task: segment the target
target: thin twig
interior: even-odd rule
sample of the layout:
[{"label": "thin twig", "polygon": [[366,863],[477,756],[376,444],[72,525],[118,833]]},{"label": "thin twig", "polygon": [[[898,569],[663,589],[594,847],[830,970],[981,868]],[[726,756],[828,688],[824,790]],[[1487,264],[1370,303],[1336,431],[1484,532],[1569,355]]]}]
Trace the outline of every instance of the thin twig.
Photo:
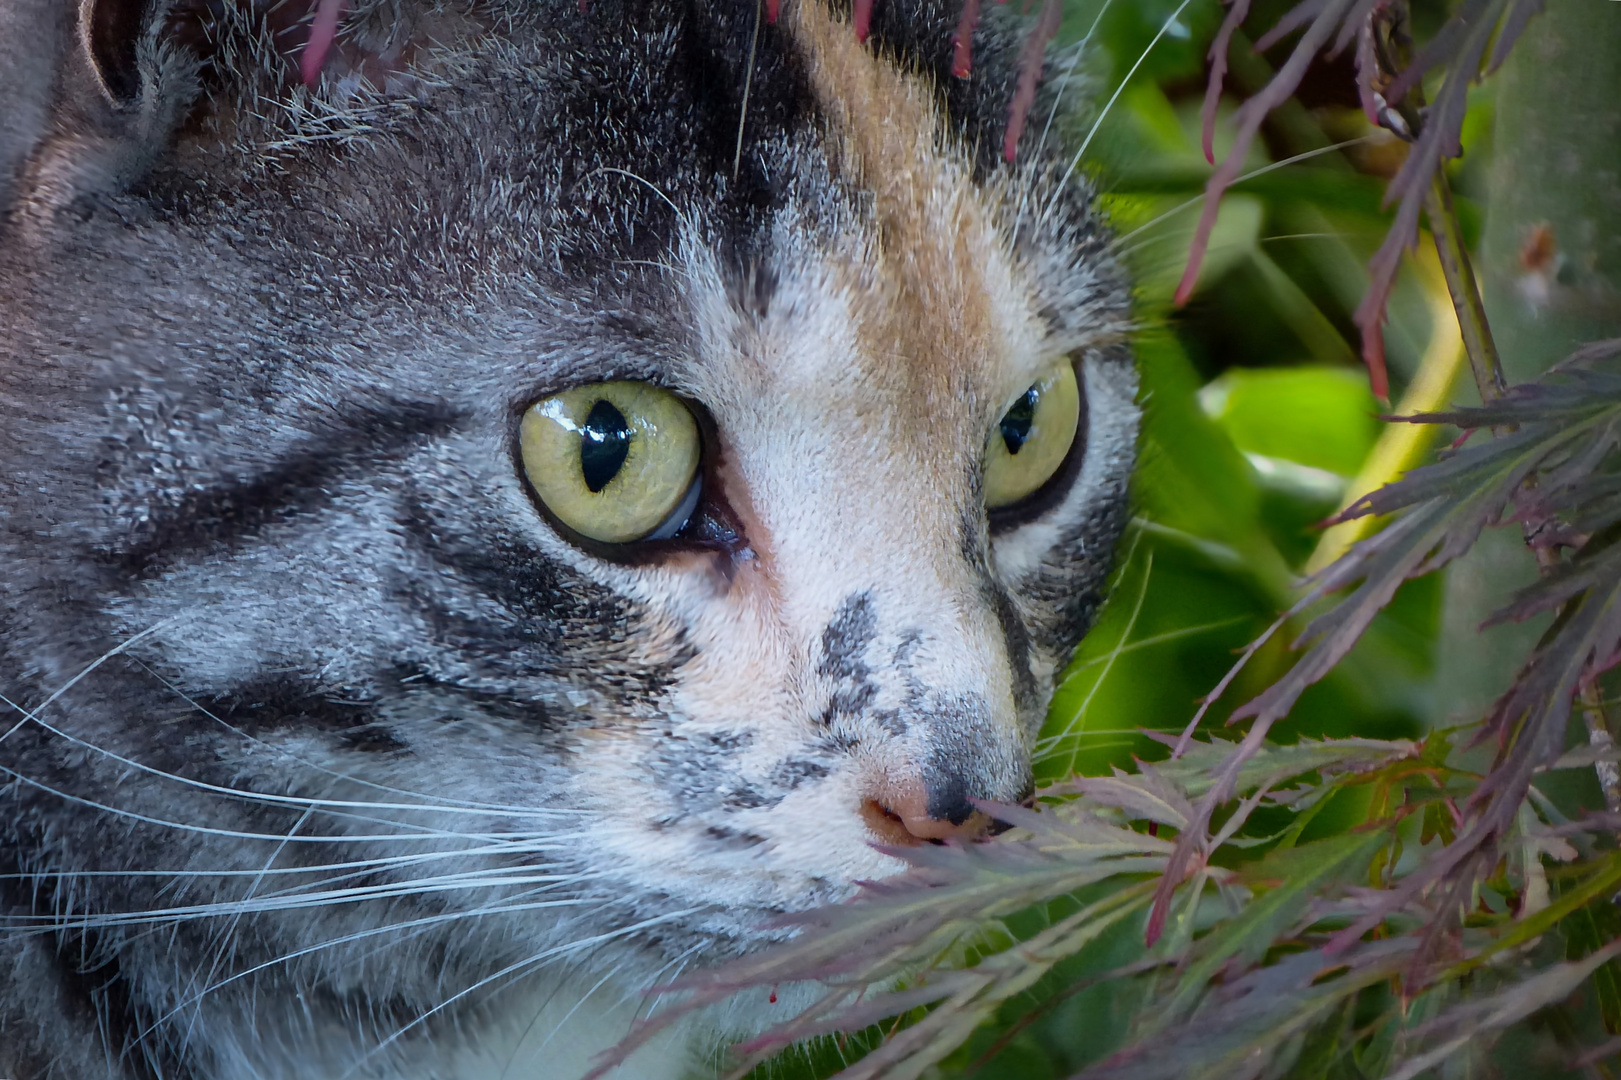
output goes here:
[{"label": "thin twig", "polygon": [[1442,270],[1457,317],[1466,352],[1482,403],[1489,403],[1502,395],[1507,389],[1500,358],[1487,318],[1470,258],[1462,240],[1461,226],[1444,172],[1437,168],[1425,200],[1425,208]]},{"label": "thin twig", "polygon": [[[1443,167],[1438,162],[1422,202],[1470,367],[1483,405],[1501,398],[1508,389],[1502,365]],[[1374,98],[1379,123],[1408,142],[1417,143],[1425,121],[1423,90],[1412,68],[1411,42],[1404,31],[1408,13],[1404,2],[1374,12],[1365,31],[1369,60],[1378,67],[1370,85],[1391,99]],[[1603,750],[1613,749],[1615,742],[1597,685],[1590,682],[1577,693],[1591,744]],[[1621,813],[1621,767],[1606,753],[1594,765],[1608,810]],[[1563,565],[1555,550],[1533,543],[1541,522],[1525,522],[1524,535],[1544,578]],[[1564,606],[1564,614],[1583,603],[1586,593],[1571,598]],[[1507,433],[1494,429],[1493,436]]]},{"label": "thin twig", "polygon": [[1589,736],[1589,743],[1604,755],[1594,762],[1595,771],[1608,809],[1612,814],[1621,813],[1621,766],[1607,754],[1614,751],[1615,743],[1599,688],[1595,680],[1582,688],[1578,695]]},{"label": "thin twig", "polygon": [[749,51],[737,133],[731,179],[735,182],[739,173],[747,119],[750,93],[755,69],[756,55],[761,23],[764,13],[764,0],[757,0],[753,32]]}]

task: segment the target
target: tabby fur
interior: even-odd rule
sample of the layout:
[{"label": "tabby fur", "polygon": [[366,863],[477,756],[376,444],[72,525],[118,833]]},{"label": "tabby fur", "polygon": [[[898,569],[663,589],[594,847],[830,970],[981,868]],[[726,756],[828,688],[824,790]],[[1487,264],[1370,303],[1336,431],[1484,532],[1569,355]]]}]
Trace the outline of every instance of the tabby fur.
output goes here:
[{"label": "tabby fur", "polygon": [[[866,42],[826,0],[786,0],[775,23],[739,0],[374,0],[351,6],[314,87],[298,77],[311,0],[0,0],[0,687],[9,717],[0,723],[0,1076],[15,1080],[570,1080],[624,1033],[650,987],[779,939],[775,916],[834,901],[897,869],[893,805],[925,792],[927,820],[962,824],[981,800],[1016,802],[1031,794],[1031,748],[1055,682],[1097,609],[1123,517],[1137,418],[1126,287],[1050,113],[1064,80],[1050,71],[1013,165],[1001,153],[1028,23],[997,8],[976,29],[970,78],[950,74],[957,0],[879,0]],[[541,395],[604,379],[651,380],[691,401],[705,431],[704,496],[693,527],[668,544],[610,549],[565,538],[536,506],[515,456],[517,418]],[[987,514],[980,491],[983,448],[1001,413],[1056,356],[1076,362],[1086,393],[1082,433],[1060,483],[1021,515]],[[712,1039],[782,1017],[783,1002],[744,1001],[645,1050],[615,1075],[653,1080],[698,1067]]]}]

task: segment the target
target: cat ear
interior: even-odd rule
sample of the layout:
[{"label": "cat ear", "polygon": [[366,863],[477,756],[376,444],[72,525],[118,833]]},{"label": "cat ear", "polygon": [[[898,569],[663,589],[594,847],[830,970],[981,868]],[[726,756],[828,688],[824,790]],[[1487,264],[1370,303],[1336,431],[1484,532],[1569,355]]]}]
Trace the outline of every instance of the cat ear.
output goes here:
[{"label": "cat ear", "polygon": [[116,191],[140,178],[164,148],[198,94],[197,58],[169,39],[170,3],[162,0],[80,0],[76,7],[61,0],[0,0],[0,205],[10,217],[40,221],[79,198]]},{"label": "cat ear", "polygon": [[150,3],[146,0],[81,0],[78,24],[81,49],[91,73],[108,101],[118,107],[127,107],[139,100],[141,91],[140,44]]},{"label": "cat ear", "polygon": [[12,192],[26,161],[51,129],[52,99],[59,69],[67,48],[74,19],[72,8],[60,0],[0,0],[0,210],[10,204]]}]

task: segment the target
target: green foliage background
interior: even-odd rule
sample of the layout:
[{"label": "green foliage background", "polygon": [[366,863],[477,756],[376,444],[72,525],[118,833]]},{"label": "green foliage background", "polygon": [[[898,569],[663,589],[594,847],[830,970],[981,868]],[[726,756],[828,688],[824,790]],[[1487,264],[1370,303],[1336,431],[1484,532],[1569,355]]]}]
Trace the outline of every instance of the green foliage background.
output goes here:
[{"label": "green foliage background", "polygon": [[[1199,118],[1209,40],[1221,12],[1215,3],[1195,1],[1179,17],[1185,32],[1163,35],[1099,126],[1088,156],[1138,285],[1144,430],[1135,487],[1136,527],[1126,543],[1113,599],[1053,701],[1045,774],[1106,772],[1153,748],[1137,729],[1182,730],[1200,697],[1213,688],[1241,650],[1293,600],[1290,591],[1320,535],[1314,525],[1334,511],[1382,432],[1350,318],[1366,286],[1366,265],[1389,223],[1380,205],[1393,147],[1361,117],[1349,64],[1323,68],[1313,81],[1323,100],[1293,105],[1265,134],[1269,152],[1252,151],[1251,170],[1349,138],[1371,137],[1360,153],[1328,152],[1241,183],[1226,198],[1196,295],[1183,310],[1172,310],[1169,298],[1185,262],[1198,205],[1210,169],[1201,152]],[[1440,590],[1429,581],[1414,583],[1336,673],[1309,692],[1276,737],[1315,735],[1414,736],[1444,716],[1430,696]],[[1095,37],[1110,74],[1099,79],[1099,97],[1106,101],[1177,4],[1144,0],[1108,7]],[[1394,400],[1399,400],[1436,327],[1423,275],[1407,269],[1392,304],[1389,338]],[[1280,639],[1222,699],[1230,709],[1271,683],[1290,661]],[[1083,36],[1099,3],[1076,3],[1065,28]],[[1223,122],[1217,128],[1217,158],[1230,140]]]},{"label": "green foliage background", "polygon": [[[1137,289],[1144,426],[1133,524],[1122,546],[1112,599],[1060,684],[1038,753],[1038,778],[1045,782],[1166,756],[1145,731],[1180,732],[1241,651],[1286,608],[1323,532],[1315,525],[1340,507],[1388,428],[1369,389],[1352,314],[1366,289],[1368,262],[1391,222],[1381,198],[1405,147],[1367,122],[1358,105],[1350,56],[1317,64],[1294,100],[1271,117],[1245,168],[1256,173],[1227,194],[1193,300],[1174,310],[1170,297],[1183,270],[1209,166],[1201,152],[1199,111],[1208,69],[1205,57],[1223,11],[1215,0],[1067,0],[1060,48],[1091,39],[1076,68],[1085,75],[1086,101],[1057,119],[1086,150],[1082,168],[1094,177]],[[1119,1047],[1135,1024],[1145,982],[1104,977],[1146,956],[1141,919],[1127,919],[1028,989],[927,1077],[1038,1080],[1069,1076]],[[1305,737],[1413,738],[1469,719],[1435,685],[1444,586],[1436,575],[1409,583],[1335,672],[1309,690],[1271,737],[1286,744]],[[1390,305],[1387,341],[1394,404],[1426,363],[1446,359],[1450,311],[1426,233],[1419,258],[1407,260]],[[1571,1054],[1558,1049],[1573,1026],[1592,1026],[1591,1002],[1542,1014],[1497,1044],[1492,1061],[1501,1076],[1561,1076]],[[1492,130],[1491,85],[1473,90],[1462,159],[1447,166],[1468,241],[1478,240]],[[761,1068],[761,1076],[827,1076],[883,1040],[893,1021],[862,1033],[818,1040]],[[1230,711],[1275,681],[1292,661],[1287,633],[1264,647],[1206,717],[1216,731]],[[1037,933],[1095,897],[1082,893],[1022,912],[982,944],[986,954]],[[1359,821],[1368,790],[1345,789],[1311,817],[1301,842],[1332,837]],[[1263,86],[1290,46],[1256,56],[1240,40],[1228,85],[1240,94]],[[1602,805],[1590,773],[1569,771],[1549,791],[1567,808]],[[1448,4],[1414,4],[1417,29],[1432,32],[1448,16]],[[1290,4],[1257,2],[1247,26],[1269,26]],[[1231,95],[1217,124],[1216,159],[1231,145]],[[1474,393],[1455,384],[1437,404]],[[1615,928],[1594,926],[1593,943],[1613,937]],[[1289,1075],[1312,1075],[1306,1062]]]}]

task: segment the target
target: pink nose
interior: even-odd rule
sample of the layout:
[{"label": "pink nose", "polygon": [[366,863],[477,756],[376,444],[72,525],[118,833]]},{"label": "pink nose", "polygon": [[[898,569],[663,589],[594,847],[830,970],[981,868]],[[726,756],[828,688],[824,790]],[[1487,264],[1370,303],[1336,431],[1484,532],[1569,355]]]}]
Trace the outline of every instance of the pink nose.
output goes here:
[{"label": "pink nose", "polygon": [[990,829],[993,820],[964,801],[947,811],[936,806],[932,815],[930,793],[922,779],[908,778],[899,782],[887,781],[862,804],[862,816],[867,826],[881,843],[896,845],[914,845],[924,841],[940,841],[951,839],[966,841],[977,839]]}]

